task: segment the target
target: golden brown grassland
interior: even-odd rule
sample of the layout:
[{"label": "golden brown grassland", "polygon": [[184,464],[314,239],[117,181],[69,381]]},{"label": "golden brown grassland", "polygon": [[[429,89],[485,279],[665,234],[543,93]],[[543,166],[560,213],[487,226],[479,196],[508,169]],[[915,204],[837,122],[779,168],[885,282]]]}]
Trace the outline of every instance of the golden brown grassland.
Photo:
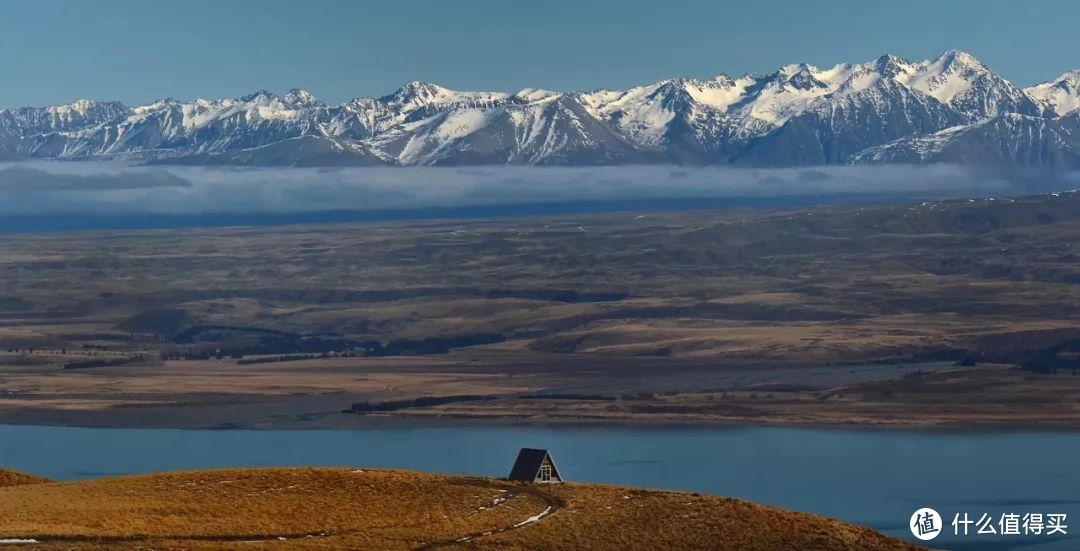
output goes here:
[{"label": "golden brown grassland", "polygon": [[0,469],[0,487],[5,487],[29,484],[36,484],[50,482],[49,479],[12,470],[4,469]]},{"label": "golden brown grassland", "polygon": [[908,550],[916,547],[864,528],[817,516],[708,495],[583,484],[523,485],[500,480],[381,470],[288,468],[177,472],[63,483],[44,483],[0,488],[0,538],[36,539],[32,547],[44,549],[337,549],[374,550],[446,548],[518,550],[635,549],[699,549]]}]

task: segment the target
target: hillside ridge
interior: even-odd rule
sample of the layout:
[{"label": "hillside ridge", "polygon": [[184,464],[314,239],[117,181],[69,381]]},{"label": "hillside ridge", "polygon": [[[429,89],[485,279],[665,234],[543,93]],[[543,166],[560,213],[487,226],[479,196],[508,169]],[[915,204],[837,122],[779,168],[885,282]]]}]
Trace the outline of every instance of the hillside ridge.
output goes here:
[{"label": "hillside ridge", "polygon": [[783,546],[805,549],[909,550],[916,547],[865,528],[822,517],[708,495],[585,484],[525,485],[498,479],[354,468],[259,468],[157,473],[73,482],[0,488],[0,539],[25,542],[37,549],[103,549],[153,547],[218,550],[244,541],[245,548],[354,549],[644,549],[667,548],[692,549],[775,549]]}]

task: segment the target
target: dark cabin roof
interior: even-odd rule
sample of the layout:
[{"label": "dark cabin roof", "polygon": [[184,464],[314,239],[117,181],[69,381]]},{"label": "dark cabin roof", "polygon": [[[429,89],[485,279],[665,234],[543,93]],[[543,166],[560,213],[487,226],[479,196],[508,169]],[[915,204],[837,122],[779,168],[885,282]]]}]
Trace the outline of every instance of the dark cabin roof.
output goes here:
[{"label": "dark cabin roof", "polygon": [[[513,481],[534,482],[545,459],[549,457],[549,452],[545,449],[522,448],[519,452],[508,479]],[[555,475],[559,477],[557,468],[555,468]],[[551,460],[553,467],[555,462]]]}]

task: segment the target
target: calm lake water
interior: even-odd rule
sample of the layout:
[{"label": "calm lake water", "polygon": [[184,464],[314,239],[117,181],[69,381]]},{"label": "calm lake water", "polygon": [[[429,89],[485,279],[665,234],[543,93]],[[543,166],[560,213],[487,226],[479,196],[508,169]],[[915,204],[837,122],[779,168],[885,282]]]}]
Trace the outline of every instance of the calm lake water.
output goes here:
[{"label": "calm lake water", "polygon": [[[906,523],[917,508],[932,507],[945,519],[947,534],[933,541],[932,546],[953,549],[1080,549],[1080,433],[934,432],[791,428],[450,427],[312,431],[245,431],[97,429],[0,425],[0,465],[59,479],[81,479],[160,470],[232,466],[328,465],[402,468],[447,473],[506,476],[519,447],[549,447],[563,475],[572,480],[697,491],[737,497],[830,516],[865,525],[914,541]],[[950,539],[954,514],[967,512],[974,521],[987,512],[996,520],[1003,513],[1066,513],[1069,536],[974,536]]]}]

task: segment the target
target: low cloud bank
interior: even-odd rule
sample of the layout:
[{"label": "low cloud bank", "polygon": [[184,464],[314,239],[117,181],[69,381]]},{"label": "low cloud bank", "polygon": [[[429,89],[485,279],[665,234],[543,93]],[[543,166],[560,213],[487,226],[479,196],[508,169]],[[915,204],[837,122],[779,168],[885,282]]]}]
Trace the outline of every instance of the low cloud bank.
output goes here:
[{"label": "low cloud bank", "polygon": [[[778,169],[696,168],[661,166],[563,168],[523,167],[431,168],[342,168],[338,169],[147,167],[111,163],[33,162],[0,164],[0,214],[23,215],[62,213],[101,215],[114,214],[300,213],[326,211],[358,211],[657,199],[803,196],[845,194],[878,194],[939,196],[1007,194],[1039,187],[1045,179],[1022,180],[956,166],[854,166]],[[1080,187],[1080,177],[1074,174],[1056,176],[1044,189]]]}]

